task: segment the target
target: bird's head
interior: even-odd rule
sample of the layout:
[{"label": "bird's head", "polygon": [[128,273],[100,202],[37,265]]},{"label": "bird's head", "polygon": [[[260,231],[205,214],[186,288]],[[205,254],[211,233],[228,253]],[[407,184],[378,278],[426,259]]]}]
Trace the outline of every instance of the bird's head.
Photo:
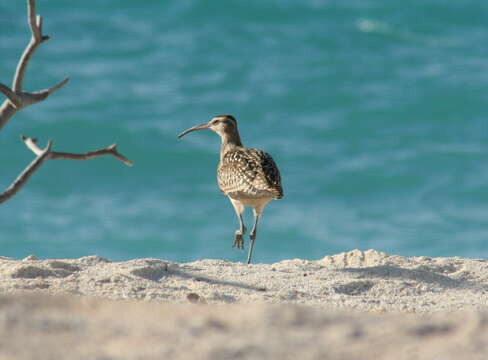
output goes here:
[{"label": "bird's head", "polygon": [[201,130],[208,129],[213,131],[222,136],[233,133],[237,133],[237,122],[235,118],[231,115],[219,115],[212,118],[209,122],[192,127],[179,134],[178,139],[189,133],[196,130]]}]

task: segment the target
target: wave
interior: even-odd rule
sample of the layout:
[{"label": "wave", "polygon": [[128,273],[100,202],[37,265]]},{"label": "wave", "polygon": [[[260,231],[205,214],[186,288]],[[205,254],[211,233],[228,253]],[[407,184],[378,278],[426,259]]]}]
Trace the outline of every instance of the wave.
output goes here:
[{"label": "wave", "polygon": [[356,21],[356,28],[361,32],[381,35],[403,41],[427,46],[450,47],[455,47],[461,45],[457,40],[450,38],[444,38],[412,32],[407,30],[398,29],[386,23],[372,19],[363,18]]}]

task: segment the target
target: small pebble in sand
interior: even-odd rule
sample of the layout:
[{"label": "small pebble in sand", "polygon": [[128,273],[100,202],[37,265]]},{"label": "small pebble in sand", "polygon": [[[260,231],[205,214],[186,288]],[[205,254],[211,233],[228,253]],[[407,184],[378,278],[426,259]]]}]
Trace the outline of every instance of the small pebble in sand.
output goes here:
[{"label": "small pebble in sand", "polygon": [[195,293],[189,293],[187,296],[187,300],[192,303],[206,303],[205,299],[199,295]]}]

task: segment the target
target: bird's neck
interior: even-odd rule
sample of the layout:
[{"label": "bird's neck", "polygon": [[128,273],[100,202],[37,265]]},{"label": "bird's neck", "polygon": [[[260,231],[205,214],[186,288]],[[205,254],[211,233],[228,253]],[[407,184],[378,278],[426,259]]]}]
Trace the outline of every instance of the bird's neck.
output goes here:
[{"label": "bird's neck", "polygon": [[221,153],[222,155],[236,147],[242,147],[242,143],[238,132],[236,131],[234,132],[230,132],[221,134]]}]

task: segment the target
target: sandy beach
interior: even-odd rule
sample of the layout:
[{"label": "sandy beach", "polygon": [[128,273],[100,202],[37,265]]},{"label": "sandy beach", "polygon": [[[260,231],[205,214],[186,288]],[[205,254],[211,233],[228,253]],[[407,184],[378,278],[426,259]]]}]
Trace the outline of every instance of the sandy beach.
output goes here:
[{"label": "sandy beach", "polygon": [[116,262],[97,256],[90,256],[77,259],[38,259],[33,255],[21,260],[0,257],[0,359],[302,359],[488,359],[488,261],[458,258],[401,257],[372,250],[364,251],[354,250],[314,261],[294,259],[271,264],[257,264],[249,265],[221,260],[203,260],[190,263],[178,263],[153,258]]}]

